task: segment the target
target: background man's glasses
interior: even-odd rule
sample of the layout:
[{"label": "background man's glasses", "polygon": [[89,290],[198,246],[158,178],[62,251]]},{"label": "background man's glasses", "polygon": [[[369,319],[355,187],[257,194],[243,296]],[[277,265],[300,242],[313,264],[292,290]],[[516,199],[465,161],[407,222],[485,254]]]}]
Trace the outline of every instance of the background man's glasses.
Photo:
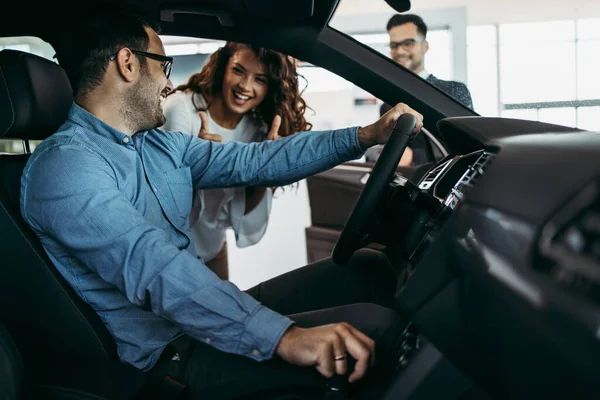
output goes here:
[{"label": "background man's glasses", "polygon": [[393,41],[388,44],[389,48],[393,50],[398,49],[396,48],[401,47],[405,50],[410,50],[414,47],[416,43],[421,43],[425,40],[421,38],[413,39],[415,38],[410,38],[404,40],[400,42],[393,42]]},{"label": "background man's glasses", "polygon": [[[150,58],[161,62],[163,69],[163,71],[168,79],[170,75],[172,67],[173,61],[173,57],[164,56],[159,54],[151,53],[130,49],[133,53],[139,56]],[[116,53],[109,57],[110,62],[111,61],[115,60],[118,53]]]}]

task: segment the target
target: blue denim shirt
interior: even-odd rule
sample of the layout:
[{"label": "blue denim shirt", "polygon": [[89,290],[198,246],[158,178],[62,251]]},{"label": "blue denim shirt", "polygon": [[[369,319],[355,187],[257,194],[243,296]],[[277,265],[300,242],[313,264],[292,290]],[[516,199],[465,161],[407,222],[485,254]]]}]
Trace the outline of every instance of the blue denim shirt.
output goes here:
[{"label": "blue denim shirt", "polygon": [[21,209],[23,217],[36,233],[53,263],[81,298],[96,311],[115,339],[120,359],[143,370],[151,369],[167,344],[184,333],[224,351],[262,360],[272,357],[281,337],[293,321],[270,310],[229,282],[221,280],[196,257],[189,231],[188,220],[194,189],[248,185],[271,186],[288,184],[362,155],[356,128],[328,131],[303,133],[272,142],[245,144],[237,142],[224,145],[202,140],[186,134],[155,129],[129,136],[111,127],[74,103],[67,119],[57,133],[44,140],[35,150],[24,170],[21,189]]}]

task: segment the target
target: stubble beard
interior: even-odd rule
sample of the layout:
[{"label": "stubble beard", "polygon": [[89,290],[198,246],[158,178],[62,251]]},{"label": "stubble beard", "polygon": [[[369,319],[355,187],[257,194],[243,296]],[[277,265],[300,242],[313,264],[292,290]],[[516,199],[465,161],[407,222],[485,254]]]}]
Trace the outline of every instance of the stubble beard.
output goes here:
[{"label": "stubble beard", "polygon": [[156,86],[149,77],[147,73],[143,70],[141,79],[132,87],[126,92],[120,108],[121,115],[125,122],[127,127],[133,132],[138,132],[156,128],[164,125],[166,119],[160,106],[159,97],[153,89]]}]

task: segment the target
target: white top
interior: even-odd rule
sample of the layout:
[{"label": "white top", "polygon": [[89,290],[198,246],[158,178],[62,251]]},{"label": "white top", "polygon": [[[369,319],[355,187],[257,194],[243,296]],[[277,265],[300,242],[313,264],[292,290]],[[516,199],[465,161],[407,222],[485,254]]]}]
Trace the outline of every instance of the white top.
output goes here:
[{"label": "white top", "polygon": [[[194,195],[193,204],[190,216],[190,227],[197,255],[206,261],[212,260],[222,248],[226,240],[226,229],[230,227],[235,231],[237,247],[246,247],[257,243],[263,236],[266,230],[271,207],[272,195],[271,191],[267,188],[261,202],[250,212],[244,215],[245,207],[245,187],[202,190],[197,190]],[[167,121],[163,128],[172,131],[179,131],[189,134],[198,135],[202,122],[192,101],[192,95],[197,105],[204,105],[204,100],[201,94],[178,92],[167,97],[164,107],[164,111]],[[231,141],[252,142],[259,140],[264,134],[264,128],[249,116],[245,115],[234,129],[226,129],[215,123],[207,110],[209,128],[208,133],[221,135],[223,144]]]},{"label": "white top", "polygon": [[431,74],[425,69],[424,69],[419,73],[418,74],[422,79],[427,80]]}]

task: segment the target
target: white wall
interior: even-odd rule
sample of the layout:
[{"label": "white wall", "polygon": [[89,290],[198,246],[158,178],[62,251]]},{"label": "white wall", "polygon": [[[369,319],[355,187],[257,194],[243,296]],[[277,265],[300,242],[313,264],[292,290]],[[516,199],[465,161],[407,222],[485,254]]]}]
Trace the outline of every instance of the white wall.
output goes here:
[{"label": "white wall", "polygon": [[379,104],[373,105],[355,105],[354,101],[357,96],[363,96],[363,92],[356,88],[352,90],[328,92],[313,92],[307,93],[303,96],[306,102],[313,110],[307,112],[307,120],[312,123],[314,130],[324,130],[365,124],[366,121],[373,122],[378,118],[378,114]]},{"label": "white wall", "polygon": [[310,226],[310,212],[306,182],[302,180],[297,189],[287,188],[282,194],[280,190],[273,200],[270,220],[265,235],[259,243],[253,246],[241,249],[236,246],[233,231],[229,230],[227,234],[227,238],[230,272],[230,280],[243,290],[247,289],[259,283],[286,272],[305,265],[307,261],[306,251],[305,228]]}]

